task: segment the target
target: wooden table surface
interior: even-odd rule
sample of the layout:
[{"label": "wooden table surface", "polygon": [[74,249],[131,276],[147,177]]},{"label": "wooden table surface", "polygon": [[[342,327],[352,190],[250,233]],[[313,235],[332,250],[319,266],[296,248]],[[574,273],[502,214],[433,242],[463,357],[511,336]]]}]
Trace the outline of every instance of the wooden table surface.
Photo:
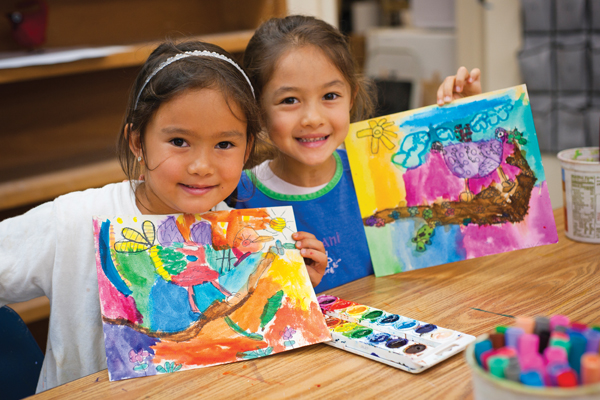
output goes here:
[{"label": "wooden table surface", "polygon": [[[565,237],[563,211],[557,208],[554,212],[559,234],[559,244],[548,245],[377,278],[370,276],[334,289],[328,292],[339,297],[476,336],[488,332],[498,325],[512,324],[512,316],[523,315],[529,316],[563,314],[585,323],[600,323],[600,246],[571,241]],[[171,400],[198,397],[210,399],[320,399],[376,398],[437,399],[472,399],[471,375],[463,352],[421,373],[416,375],[322,344],[318,344],[259,359],[157,376],[109,382],[106,369],[34,396],[35,399],[158,398]]]}]

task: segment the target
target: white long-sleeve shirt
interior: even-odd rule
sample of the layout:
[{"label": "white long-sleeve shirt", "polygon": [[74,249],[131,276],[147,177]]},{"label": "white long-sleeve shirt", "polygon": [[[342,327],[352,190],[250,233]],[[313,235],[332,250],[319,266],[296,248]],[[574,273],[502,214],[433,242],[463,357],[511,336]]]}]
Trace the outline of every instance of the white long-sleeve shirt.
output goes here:
[{"label": "white long-sleeve shirt", "polygon": [[[106,359],[99,301],[92,219],[93,215],[142,215],[135,203],[134,195],[129,182],[105,185],[99,189],[90,189],[61,196],[51,202],[45,203],[20,216],[0,221],[0,307],[10,303],[19,302],[45,295],[49,298],[51,307],[47,348],[37,388],[40,392],[106,368]],[[214,210],[229,209],[224,203],[219,203]]]}]

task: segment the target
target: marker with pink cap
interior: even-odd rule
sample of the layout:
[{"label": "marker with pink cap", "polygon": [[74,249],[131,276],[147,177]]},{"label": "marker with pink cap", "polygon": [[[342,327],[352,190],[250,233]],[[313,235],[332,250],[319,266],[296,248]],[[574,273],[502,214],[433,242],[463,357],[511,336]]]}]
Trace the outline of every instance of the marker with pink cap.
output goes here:
[{"label": "marker with pink cap", "polygon": [[568,363],[567,353],[565,348],[556,346],[552,347],[547,347],[544,352],[544,358],[546,365],[564,363]]},{"label": "marker with pink cap", "polygon": [[555,315],[550,318],[550,329],[554,331],[557,326],[561,326],[568,327],[570,324],[570,318],[564,315]]}]

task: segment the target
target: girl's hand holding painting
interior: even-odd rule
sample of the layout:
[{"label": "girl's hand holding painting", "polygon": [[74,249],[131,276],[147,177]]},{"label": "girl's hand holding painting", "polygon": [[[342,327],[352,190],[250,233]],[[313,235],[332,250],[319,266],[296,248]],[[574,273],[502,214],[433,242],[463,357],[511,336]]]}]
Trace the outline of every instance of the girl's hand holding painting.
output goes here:
[{"label": "girl's hand holding painting", "polygon": [[470,71],[465,67],[461,66],[455,75],[446,77],[438,89],[437,94],[437,104],[441,106],[454,100],[480,94],[482,93],[481,82],[480,77],[481,73],[480,69],[475,68]]},{"label": "girl's hand holding painting", "polygon": [[296,248],[300,250],[301,254],[304,258],[308,273],[313,287],[316,287],[320,282],[325,272],[327,265],[327,255],[323,243],[317,239],[313,234],[306,232],[295,232],[292,236],[295,241],[296,239]]}]

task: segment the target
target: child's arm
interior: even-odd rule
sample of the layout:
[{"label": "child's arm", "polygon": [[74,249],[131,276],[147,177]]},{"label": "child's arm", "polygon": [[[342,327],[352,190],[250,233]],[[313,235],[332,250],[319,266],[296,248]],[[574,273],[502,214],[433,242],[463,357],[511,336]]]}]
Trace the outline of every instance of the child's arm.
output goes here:
[{"label": "child's arm", "polygon": [[41,205],[20,216],[6,219],[0,223],[0,306],[10,303],[25,301],[37,297],[49,294],[52,281],[52,266],[54,265],[56,236],[55,231],[55,219],[53,219],[53,204],[49,202]]},{"label": "child's arm", "polygon": [[454,100],[457,99],[474,95],[481,94],[482,92],[480,77],[481,72],[478,68],[474,68],[470,72],[462,65],[458,70],[456,75],[446,77],[445,79],[438,89],[437,94],[437,104],[441,106]]},{"label": "child's arm", "polygon": [[295,232],[292,237],[296,242],[296,248],[300,249],[301,253],[305,260],[305,261],[312,285],[315,287],[319,284],[325,272],[327,265],[327,257],[323,243],[316,239],[315,235],[305,232]]}]

